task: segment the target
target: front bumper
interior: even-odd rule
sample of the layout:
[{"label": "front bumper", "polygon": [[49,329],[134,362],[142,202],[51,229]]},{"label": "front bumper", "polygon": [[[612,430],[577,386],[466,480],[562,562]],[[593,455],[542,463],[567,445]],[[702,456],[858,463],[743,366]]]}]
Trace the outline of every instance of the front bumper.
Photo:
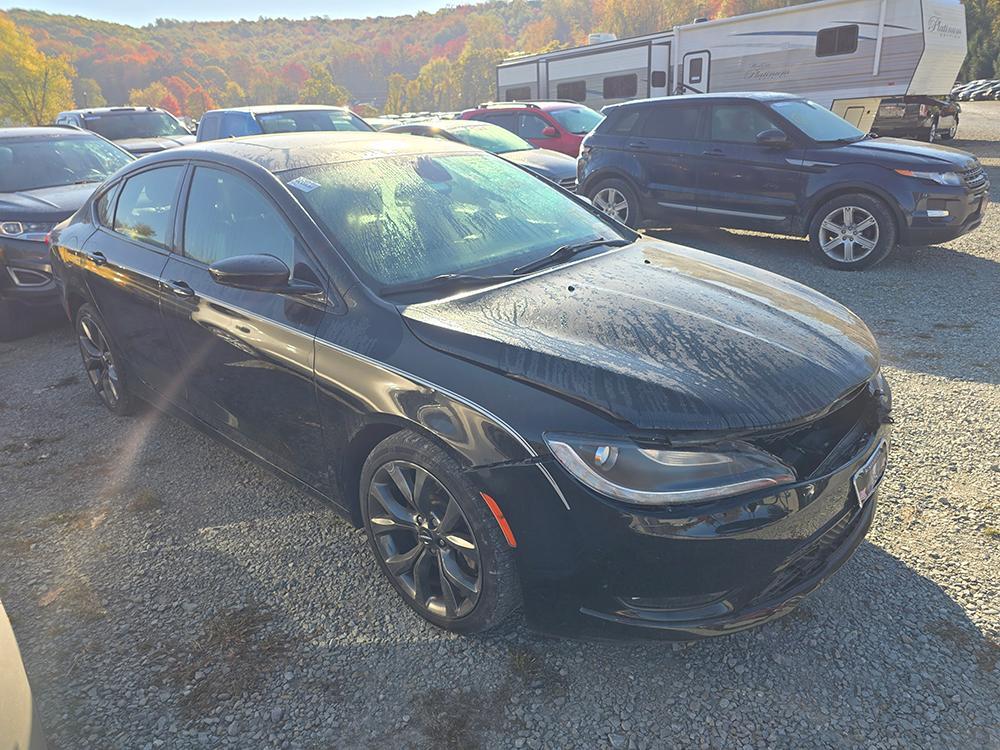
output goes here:
[{"label": "front bumper", "polygon": [[785,615],[848,560],[871,526],[876,500],[874,495],[860,508],[851,479],[889,432],[882,424],[853,458],[831,473],[773,492],[754,493],[694,508],[640,509],[623,506],[588,490],[564,473],[556,463],[548,464],[572,508],[568,511],[536,482],[537,466],[496,468],[482,472],[481,480],[500,504],[518,541],[517,554],[526,618],[532,627],[557,634],[587,637],[637,636],[684,640],[736,632]]},{"label": "front bumper", "polygon": [[[981,224],[990,202],[989,189],[990,185],[987,181],[972,190],[959,187],[938,189],[933,192],[921,193],[916,196],[915,209],[909,217],[907,225],[902,228],[900,243],[906,245],[930,245],[949,241],[974,230]],[[946,211],[944,217],[939,214]]]},{"label": "front bumper", "polygon": [[57,309],[60,305],[59,294],[53,277],[48,246],[41,242],[18,240],[5,237],[0,240],[0,300],[12,300],[21,306]]}]

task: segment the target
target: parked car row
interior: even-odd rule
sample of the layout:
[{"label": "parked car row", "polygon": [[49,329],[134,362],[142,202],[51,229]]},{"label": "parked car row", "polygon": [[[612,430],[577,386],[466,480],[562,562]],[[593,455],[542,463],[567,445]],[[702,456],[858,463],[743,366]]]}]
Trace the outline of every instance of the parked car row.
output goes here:
[{"label": "parked car row", "polygon": [[[75,326],[84,371],[98,397],[113,414],[127,415],[141,399],[175,414],[317,496],[362,528],[379,567],[405,604],[431,623],[462,634],[488,630],[520,607],[531,625],[563,634],[633,634],[686,640],[749,628],[785,614],[849,559],[869,529],[888,455],[891,400],[874,337],[856,315],[815,291],[750,266],[641,235],[584,200],[512,162],[451,138],[365,132],[313,132],[210,140],[129,161],[49,235],[52,269],[63,306]],[[603,125],[583,146],[589,162],[599,148]]]},{"label": "parked car row", "polygon": [[1000,100],[1000,79],[979,79],[963,84],[957,84],[953,89],[951,93],[952,97],[960,101]]}]

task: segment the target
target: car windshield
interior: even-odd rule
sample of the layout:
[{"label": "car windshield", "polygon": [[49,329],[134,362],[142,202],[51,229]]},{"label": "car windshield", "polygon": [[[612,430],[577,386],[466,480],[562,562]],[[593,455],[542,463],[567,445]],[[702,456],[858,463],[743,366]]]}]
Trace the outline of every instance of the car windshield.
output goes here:
[{"label": "car windshield", "polygon": [[560,247],[601,237],[618,241],[627,235],[561,192],[506,161],[484,153],[463,154],[392,156],[294,170],[279,174],[367,284],[378,290],[428,279],[445,274],[505,274]]},{"label": "car windshield", "polygon": [[16,192],[81,183],[102,182],[133,158],[121,149],[99,138],[81,135],[76,137],[9,141],[0,141],[0,192]]},{"label": "car windshield", "polygon": [[490,124],[483,124],[479,125],[455,126],[444,129],[456,138],[465,144],[497,154],[508,153],[535,149],[533,145],[515,134],[501,127]]},{"label": "car windshield", "polygon": [[603,116],[597,112],[587,107],[553,109],[548,113],[561,124],[560,125],[572,134],[582,135],[590,132],[603,120]]},{"label": "car windshield", "polygon": [[120,140],[136,138],[145,138],[190,135],[189,131],[177,120],[166,112],[146,111],[129,111],[87,115],[83,118],[85,127],[110,140]]},{"label": "car windshield", "polygon": [[835,142],[859,140],[864,138],[864,133],[828,109],[814,102],[806,100],[785,100],[771,104],[771,108],[798,128],[810,138],[819,142]]},{"label": "car windshield", "polygon": [[300,110],[262,114],[257,114],[257,119],[264,133],[306,132],[324,131],[369,131],[373,129],[365,121],[348,111],[334,110]]}]

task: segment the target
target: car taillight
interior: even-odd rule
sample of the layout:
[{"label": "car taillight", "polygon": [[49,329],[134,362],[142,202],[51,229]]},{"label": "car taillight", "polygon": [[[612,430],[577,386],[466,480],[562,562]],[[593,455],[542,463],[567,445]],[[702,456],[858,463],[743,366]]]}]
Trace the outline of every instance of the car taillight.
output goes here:
[{"label": "car taillight", "polygon": [[919,116],[924,118],[928,117],[930,113],[928,105],[922,103],[919,107]]}]

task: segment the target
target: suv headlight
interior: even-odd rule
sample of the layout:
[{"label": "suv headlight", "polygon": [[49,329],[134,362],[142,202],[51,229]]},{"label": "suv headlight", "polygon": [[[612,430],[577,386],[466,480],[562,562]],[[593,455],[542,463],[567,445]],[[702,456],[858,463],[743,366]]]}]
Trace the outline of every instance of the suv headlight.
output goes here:
[{"label": "suv headlight", "polygon": [[44,241],[45,235],[55,227],[55,223],[29,223],[18,221],[4,221],[0,220],[0,236],[8,237],[31,241]]},{"label": "suv headlight", "polygon": [[544,438],[550,450],[563,467],[588,487],[604,495],[635,505],[658,506],[703,502],[790,483],[796,480],[794,470],[773,456],[744,442],[732,442],[704,448],[666,449],[643,447],[631,441],[555,434],[546,434]]},{"label": "suv headlight", "polygon": [[963,184],[961,176],[955,172],[940,172],[918,171],[898,169],[896,171],[900,175],[933,181],[941,185],[952,186],[960,186]]}]

